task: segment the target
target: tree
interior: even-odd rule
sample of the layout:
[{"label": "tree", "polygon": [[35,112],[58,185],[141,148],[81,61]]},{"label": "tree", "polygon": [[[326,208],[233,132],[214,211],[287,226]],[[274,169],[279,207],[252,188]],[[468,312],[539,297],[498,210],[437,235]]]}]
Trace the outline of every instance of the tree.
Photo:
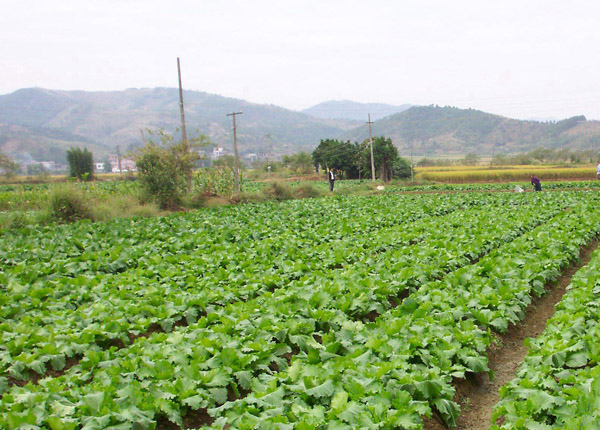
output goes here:
[{"label": "tree", "polygon": [[93,157],[92,153],[85,148],[84,149],[71,147],[67,152],[67,161],[69,165],[69,176],[78,178],[80,180],[85,180],[90,181],[93,179],[94,167]]},{"label": "tree", "polygon": [[49,172],[44,167],[41,163],[35,163],[27,165],[26,170],[27,175],[31,176],[35,175],[40,176],[48,176]]},{"label": "tree", "polygon": [[342,174],[341,176],[349,179],[359,177],[359,172],[358,163],[360,147],[357,143],[353,144],[348,141],[345,142],[331,139],[321,140],[319,145],[312,153],[313,164],[317,170],[319,166],[326,169],[333,168]]},{"label": "tree", "polygon": [[283,163],[291,169],[297,173],[305,174],[309,173],[312,169],[313,161],[310,154],[304,151],[297,154],[289,155],[284,155],[282,159]]},{"label": "tree", "polygon": [[[410,177],[410,164],[405,160],[400,158],[397,147],[394,146],[391,139],[382,136],[373,138],[373,152],[376,175],[380,180],[389,181],[394,177]],[[370,176],[371,172],[370,149],[370,143],[368,138],[361,144],[359,165],[363,176]]]},{"label": "tree", "polygon": [[509,164],[509,159],[506,154],[499,153],[497,153],[493,155],[491,163],[494,166],[501,166]]},{"label": "tree", "polygon": [[0,171],[8,178],[9,178],[15,175],[19,168],[19,165],[6,155],[1,153],[0,154]]},{"label": "tree", "polygon": [[416,163],[417,166],[422,167],[426,167],[435,166],[435,161],[426,157],[424,157]]},{"label": "tree", "polygon": [[462,160],[462,164],[470,166],[479,164],[480,159],[478,155],[474,153],[470,153],[465,155],[465,156]]},{"label": "tree", "polygon": [[160,142],[153,141],[153,133],[149,131],[150,137],[145,147],[139,149],[135,157],[142,186],[149,199],[155,200],[162,209],[175,209],[180,206],[183,197],[189,190],[189,181],[198,161],[202,157],[197,153],[198,148],[209,144],[208,138],[203,134],[186,142],[175,142],[173,136],[161,130],[157,132]]}]

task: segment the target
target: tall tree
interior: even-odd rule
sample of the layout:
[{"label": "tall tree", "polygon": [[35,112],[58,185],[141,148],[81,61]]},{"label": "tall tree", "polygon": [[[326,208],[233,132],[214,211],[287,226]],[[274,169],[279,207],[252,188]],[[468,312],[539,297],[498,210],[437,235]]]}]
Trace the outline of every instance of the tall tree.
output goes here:
[{"label": "tall tree", "polygon": [[358,155],[360,148],[358,144],[353,144],[348,141],[345,142],[331,139],[321,140],[319,146],[312,152],[312,157],[315,167],[319,166],[326,169],[333,168],[339,172],[341,172],[341,176],[349,179],[358,177]]},{"label": "tall tree", "polygon": [[72,148],[67,151],[67,161],[69,165],[69,177],[76,177],[80,180],[84,179],[88,181],[92,180],[93,178],[94,169],[93,154],[85,148],[83,150],[79,148]]},{"label": "tall tree", "polygon": [[[399,157],[398,149],[393,144],[391,139],[381,136],[373,138],[373,152],[376,175],[379,179],[386,182],[395,177],[400,178],[410,176],[410,165],[403,159]],[[371,172],[370,152],[369,141],[367,138],[360,146],[360,155],[359,164],[361,172],[363,176],[369,176]]]}]

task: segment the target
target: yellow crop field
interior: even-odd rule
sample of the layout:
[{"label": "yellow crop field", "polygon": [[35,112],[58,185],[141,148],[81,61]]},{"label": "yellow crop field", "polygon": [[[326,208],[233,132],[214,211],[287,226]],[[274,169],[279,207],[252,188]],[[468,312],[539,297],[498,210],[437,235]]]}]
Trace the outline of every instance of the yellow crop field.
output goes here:
[{"label": "yellow crop field", "polygon": [[560,168],[560,165],[552,165],[550,164],[541,166],[539,165],[521,165],[503,166],[491,168],[488,163],[484,165],[468,166],[462,165],[440,166],[436,166],[416,167],[415,170],[417,173],[428,172],[460,171],[479,171],[502,170],[533,169]]},{"label": "yellow crop field", "polygon": [[530,174],[534,174],[542,181],[575,180],[591,180],[596,179],[596,167],[574,167],[562,168],[543,166],[519,166],[518,168],[496,169],[481,169],[475,168],[471,169],[439,171],[424,171],[417,174],[417,178],[423,180],[454,183],[461,182],[496,182],[529,181]]}]

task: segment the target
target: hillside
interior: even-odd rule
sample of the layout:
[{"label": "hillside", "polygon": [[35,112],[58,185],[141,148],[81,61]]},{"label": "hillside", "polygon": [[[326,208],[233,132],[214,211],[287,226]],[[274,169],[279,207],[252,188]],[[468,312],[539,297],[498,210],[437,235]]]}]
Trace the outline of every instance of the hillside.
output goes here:
[{"label": "hillside", "polygon": [[[0,142],[10,140],[14,145],[0,145],[0,149],[12,156],[21,149],[14,139],[28,142],[27,149],[33,155],[53,151],[52,159],[65,157],[62,144],[52,150],[47,147],[56,143],[56,134],[69,137],[62,140],[76,144],[92,144],[102,152],[96,158],[102,157],[105,152],[113,152],[118,144],[124,150],[140,145],[142,141],[140,129],[163,129],[172,131],[180,126],[178,89],[172,88],[136,89],[110,92],[61,91],[33,88],[20,90],[0,97],[0,122],[5,130],[9,126],[21,126],[20,134],[0,133]],[[238,131],[238,141],[241,154],[265,152],[269,146],[265,134],[270,133],[275,154],[293,153],[314,148],[321,138],[334,138],[356,125],[348,122],[320,119],[272,105],[253,104],[245,101],[196,91],[184,91],[185,112],[188,135],[199,133],[208,134],[213,142],[229,150],[232,145],[231,118],[225,115],[233,111],[244,111],[237,119]]]},{"label": "hillside", "polygon": [[0,124],[0,151],[5,154],[9,155],[17,161],[28,163],[34,161],[53,161],[59,164],[66,164],[66,151],[72,147],[86,147],[95,154],[95,158],[99,161],[103,159],[106,155],[112,152],[111,148],[96,142],[58,130],[36,127],[29,128],[24,126],[14,125]]},{"label": "hillside", "polygon": [[[87,146],[99,161],[116,150],[118,144],[124,152],[142,144],[141,129],[172,131],[180,127],[178,90],[174,88],[132,89],[110,92],[62,91],[31,88],[0,96],[0,151],[16,158],[54,161],[64,163],[66,150],[71,146]],[[520,121],[472,109],[432,106],[414,106],[402,112],[383,117],[373,123],[373,134],[391,137],[403,155],[409,155],[411,142],[416,156],[460,156],[470,152],[481,154],[526,152],[538,147],[582,149],[600,148],[600,121],[588,121],[582,116],[556,122]],[[318,118],[272,105],[263,105],[196,91],[184,91],[188,135],[206,133],[214,143],[232,153],[231,118],[225,115],[233,111],[244,111],[237,119],[240,154],[265,153],[268,149],[267,132],[271,135],[274,156],[313,150],[321,139],[331,138],[355,141],[361,141],[368,137],[368,128],[364,121],[369,110],[374,120],[385,112],[374,107],[393,108],[389,105],[346,102],[326,102],[311,108],[313,116],[320,106],[332,115],[334,108],[350,118],[353,105],[357,115],[364,116],[360,121]]]},{"label": "hillside", "polygon": [[[453,107],[423,106],[411,108],[403,112],[380,120],[373,124],[373,134],[391,137],[403,156],[409,154],[411,142],[414,154],[423,156],[462,155],[469,153],[485,154],[526,152],[542,146],[547,148],[596,149],[600,146],[600,121],[588,121],[582,116],[575,117],[556,122],[520,121],[471,109],[461,109]],[[341,138],[353,141],[362,141],[368,137],[368,127],[364,125],[358,128],[343,134]]]},{"label": "hillside", "polygon": [[367,121],[369,113],[371,116],[371,120],[375,121],[394,114],[402,112],[410,108],[408,104],[396,106],[387,104],[375,103],[360,103],[348,100],[336,101],[333,100],[324,102],[303,110],[302,112],[317,118],[330,119],[340,119],[356,121],[358,125]]}]

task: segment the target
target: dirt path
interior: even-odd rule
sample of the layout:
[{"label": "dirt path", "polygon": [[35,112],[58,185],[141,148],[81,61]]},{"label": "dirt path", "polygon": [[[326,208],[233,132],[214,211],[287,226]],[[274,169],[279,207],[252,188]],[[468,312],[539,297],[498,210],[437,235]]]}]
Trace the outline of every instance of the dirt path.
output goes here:
[{"label": "dirt path", "polygon": [[[539,336],[545,328],[547,320],[554,314],[555,305],[560,301],[575,272],[588,263],[592,252],[598,247],[599,241],[595,241],[581,250],[579,263],[575,264],[568,268],[556,282],[547,288],[547,294],[540,298],[535,299],[527,309],[526,317],[518,325],[509,327],[507,333],[499,337],[499,343],[488,350],[489,366],[494,373],[494,380],[490,381],[487,375],[478,375],[472,380],[461,381],[456,384],[457,392],[455,399],[461,406],[461,413],[457,423],[457,428],[461,430],[486,430],[490,428],[493,409],[499,400],[498,392],[500,388],[516,376],[517,369],[529,350],[524,344],[525,339]],[[425,430],[441,430],[446,428],[443,424],[435,419],[425,421]]]}]

